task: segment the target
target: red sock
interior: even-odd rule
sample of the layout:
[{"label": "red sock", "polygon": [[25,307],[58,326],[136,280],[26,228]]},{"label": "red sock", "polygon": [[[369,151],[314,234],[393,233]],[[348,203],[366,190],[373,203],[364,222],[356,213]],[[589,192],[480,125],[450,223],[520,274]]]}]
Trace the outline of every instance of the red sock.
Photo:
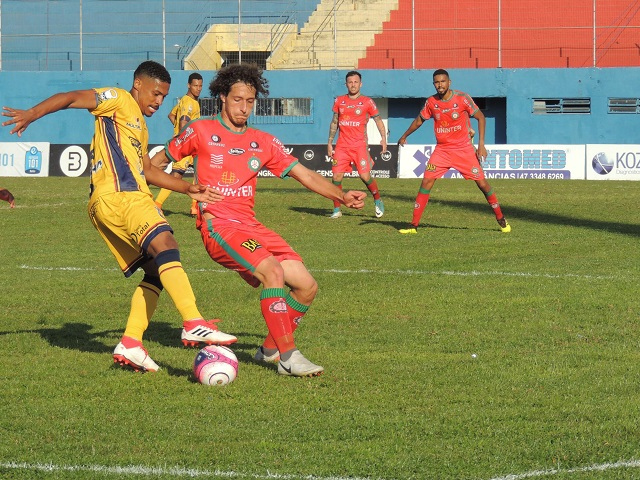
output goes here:
[{"label": "red sock", "polygon": [[[267,326],[270,335],[276,347],[281,352],[285,352],[295,348],[293,333],[287,305],[284,295],[284,289],[280,288],[269,288],[262,291],[260,300],[261,310]],[[263,345],[266,348],[274,348],[272,347]]]},{"label": "red sock", "polygon": [[498,220],[502,219],[504,216],[502,212],[496,196],[492,189],[489,192],[485,194],[485,196],[489,204],[493,210],[495,215]]},{"label": "red sock", "polygon": [[412,220],[412,225],[416,227],[419,225],[422,214],[427,205],[429,201],[430,195],[430,190],[423,190],[421,187],[415,201]]},{"label": "red sock", "polygon": [[[291,293],[289,293],[286,298],[288,309],[291,332],[293,334],[301,322],[309,307],[298,302],[292,297]],[[266,349],[275,349],[277,346],[271,334],[268,334],[262,346]]]},{"label": "red sock", "polygon": [[[332,180],[332,183],[340,188],[341,192],[342,190],[342,182],[337,182]],[[339,208],[341,204],[339,203],[341,202],[334,201],[334,208]]]},{"label": "red sock", "polygon": [[368,189],[372,195],[375,201],[380,199],[379,189],[378,191],[377,181],[373,178],[371,178],[369,182],[370,183],[365,183]]}]

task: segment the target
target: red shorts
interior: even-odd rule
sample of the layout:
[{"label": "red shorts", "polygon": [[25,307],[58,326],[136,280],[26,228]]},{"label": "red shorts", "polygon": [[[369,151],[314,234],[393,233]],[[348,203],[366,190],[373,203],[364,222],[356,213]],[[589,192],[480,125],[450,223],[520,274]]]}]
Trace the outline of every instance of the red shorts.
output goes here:
[{"label": "red shorts", "polygon": [[226,220],[212,219],[198,222],[203,242],[208,253],[213,260],[224,267],[238,272],[245,281],[254,287],[258,287],[260,283],[253,274],[257,266],[266,258],[273,256],[280,262],[284,260],[294,260],[303,261],[300,257],[281,236],[259,223],[255,225],[247,225]]},{"label": "red shorts", "polygon": [[356,168],[360,176],[371,171],[374,163],[370,156],[367,145],[363,145],[359,147],[340,147],[336,146],[334,153],[332,171],[334,173],[352,173],[352,164]]},{"label": "red shorts", "polygon": [[454,168],[466,179],[477,180],[485,179],[484,173],[476,156],[474,145],[470,144],[468,146],[444,148],[437,146],[431,155],[426,167],[424,174],[424,178],[441,178],[449,169]]}]

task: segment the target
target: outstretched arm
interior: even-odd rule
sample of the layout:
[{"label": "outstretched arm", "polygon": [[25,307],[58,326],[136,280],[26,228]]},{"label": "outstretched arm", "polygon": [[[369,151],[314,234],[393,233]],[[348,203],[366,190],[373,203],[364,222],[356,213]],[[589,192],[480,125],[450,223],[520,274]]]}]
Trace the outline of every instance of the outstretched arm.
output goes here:
[{"label": "outstretched arm", "polygon": [[338,187],[333,184],[316,172],[298,163],[290,171],[288,175],[295,179],[308,189],[329,199],[337,201],[350,208],[356,209],[360,209],[364,207],[364,199],[367,193],[359,191],[349,191],[345,193]]},{"label": "outstretched arm", "polygon": [[152,159],[146,154],[143,159],[143,165],[146,181],[154,185],[184,194],[200,202],[214,203],[223,200],[224,196],[220,194],[217,190],[201,184],[196,184],[190,183],[166,173],[163,169],[170,162],[165,152],[167,151],[163,150],[155,154]]},{"label": "outstretched arm", "polygon": [[2,115],[11,119],[3,122],[2,126],[14,125],[9,134],[17,133],[19,138],[30,124],[45,115],[69,108],[94,110],[97,105],[97,99],[95,90],[90,89],[88,90],[79,90],[55,94],[42,102],[26,110],[22,110],[4,106],[3,108]]},{"label": "outstretched arm", "polygon": [[413,120],[413,121],[409,127],[405,132],[400,138],[398,141],[398,145],[402,146],[406,143],[407,137],[421,126],[424,122],[424,121],[420,115]]}]

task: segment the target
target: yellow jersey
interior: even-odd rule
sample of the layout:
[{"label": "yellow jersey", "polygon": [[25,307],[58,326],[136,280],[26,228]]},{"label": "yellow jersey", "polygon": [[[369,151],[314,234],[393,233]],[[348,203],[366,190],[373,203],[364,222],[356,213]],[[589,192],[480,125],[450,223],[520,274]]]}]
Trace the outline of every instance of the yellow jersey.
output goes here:
[{"label": "yellow jersey", "polygon": [[183,116],[187,116],[191,121],[200,117],[200,106],[198,100],[195,99],[188,95],[184,95],[171,111],[171,113],[175,115],[174,128],[174,137],[180,133],[180,120]]},{"label": "yellow jersey", "polygon": [[146,122],[137,102],[128,91],[120,88],[107,87],[95,89],[97,100],[97,107],[89,112],[95,116],[95,130],[91,145],[90,196],[123,191],[140,191],[152,196],[144,177],[143,166],[143,157],[148,151],[148,140],[149,136]]}]

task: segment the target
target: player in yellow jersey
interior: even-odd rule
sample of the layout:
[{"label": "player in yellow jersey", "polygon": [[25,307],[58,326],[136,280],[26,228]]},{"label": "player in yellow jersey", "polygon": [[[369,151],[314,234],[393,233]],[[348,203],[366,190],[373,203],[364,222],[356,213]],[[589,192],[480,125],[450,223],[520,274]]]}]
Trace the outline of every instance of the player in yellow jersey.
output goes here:
[{"label": "player in yellow jersey", "polygon": [[[188,88],[187,92],[174,107],[169,114],[168,118],[174,126],[174,136],[177,136],[187,123],[200,117],[200,106],[198,100],[203,87],[203,78],[198,72],[190,74],[188,81]],[[178,178],[182,178],[187,169],[193,164],[193,160],[190,155],[173,164],[171,174]],[[171,193],[171,190],[162,188],[158,194],[155,200],[156,205],[162,209],[163,204]],[[193,199],[190,213],[195,216],[197,213],[196,201]]]},{"label": "player in yellow jersey", "polygon": [[148,132],[144,116],[151,117],[160,107],[169,91],[171,79],[167,69],[157,62],[145,61],[135,69],[131,91],[113,87],[80,90],[58,93],[25,111],[4,106],[2,115],[10,118],[1,125],[13,127],[10,133],[21,136],[30,124],[45,115],[68,108],[86,109],[95,116],[95,131],[91,146],[91,174],[88,210],[91,221],[117,260],[125,276],[129,278],[138,267],[144,269],[144,277],[133,293],[129,316],[123,337],[114,350],[114,361],[141,371],[156,371],[159,367],[149,356],[142,344],[142,337],[156,308],[161,290],[166,289],[183,319],[182,341],[186,344],[211,343],[227,345],[237,341],[235,337],[219,331],[213,321],[205,321],[197,307],[193,291],[180,261],[180,253],[171,228],[153,201],[147,182],[187,194],[191,197],[204,202],[215,202],[224,198],[214,190],[202,185],[195,185],[176,178],[153,166],[148,155]]}]

